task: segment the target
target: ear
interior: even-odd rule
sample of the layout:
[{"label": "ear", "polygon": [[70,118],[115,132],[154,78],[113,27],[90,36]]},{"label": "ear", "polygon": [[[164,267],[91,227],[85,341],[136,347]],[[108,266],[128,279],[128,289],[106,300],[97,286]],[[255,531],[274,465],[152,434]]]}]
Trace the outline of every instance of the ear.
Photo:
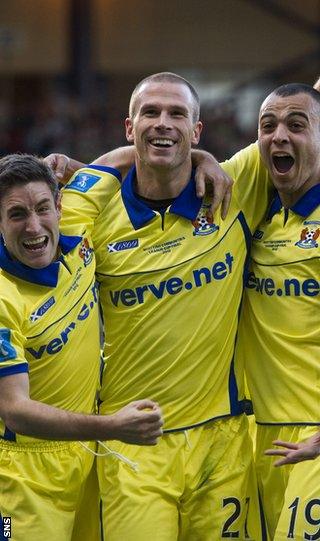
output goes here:
[{"label": "ear", "polygon": [[126,136],[128,142],[133,143],[134,143],[134,136],[133,127],[133,123],[131,118],[126,118],[125,122]]},{"label": "ear", "polygon": [[58,220],[62,219],[61,218],[62,206],[61,202],[62,198],[62,195],[60,191],[57,196],[57,198],[55,204]]},{"label": "ear", "polygon": [[201,121],[197,121],[193,128],[192,144],[198,145],[197,144],[199,143],[200,137],[202,131],[203,125]]},{"label": "ear", "polygon": [[2,236],[3,243],[6,247],[6,243],[3,231],[2,223],[1,214],[0,215],[0,240]]}]

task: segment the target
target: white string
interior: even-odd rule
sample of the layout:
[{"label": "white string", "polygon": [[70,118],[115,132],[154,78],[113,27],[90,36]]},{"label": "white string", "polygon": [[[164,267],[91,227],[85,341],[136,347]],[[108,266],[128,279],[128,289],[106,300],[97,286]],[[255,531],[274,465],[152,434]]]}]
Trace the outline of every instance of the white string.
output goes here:
[{"label": "white string", "polygon": [[113,456],[130,467],[133,471],[137,472],[139,471],[139,467],[138,463],[132,461],[123,455],[117,452],[112,450],[103,442],[97,439],[97,443],[103,447],[106,451],[106,452],[99,453],[101,452],[96,452],[83,442],[79,442],[81,446],[85,448],[86,450],[95,456],[100,457],[111,455]]}]

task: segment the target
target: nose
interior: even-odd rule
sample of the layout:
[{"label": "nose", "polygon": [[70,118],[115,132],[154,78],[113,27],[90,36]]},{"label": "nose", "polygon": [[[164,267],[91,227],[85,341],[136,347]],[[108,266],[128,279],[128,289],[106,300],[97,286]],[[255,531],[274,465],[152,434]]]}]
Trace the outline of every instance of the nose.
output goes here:
[{"label": "nose", "polygon": [[279,123],[275,129],[273,133],[273,141],[277,143],[283,143],[281,144],[288,142],[289,138],[287,129],[283,124]]},{"label": "nose", "polygon": [[32,214],[31,212],[26,221],[26,232],[34,234],[38,233],[40,229],[40,218],[34,211]]},{"label": "nose", "polygon": [[160,112],[158,118],[157,116],[156,128],[161,129],[171,129],[172,125],[171,118],[169,114],[165,111],[161,111],[161,114]]}]

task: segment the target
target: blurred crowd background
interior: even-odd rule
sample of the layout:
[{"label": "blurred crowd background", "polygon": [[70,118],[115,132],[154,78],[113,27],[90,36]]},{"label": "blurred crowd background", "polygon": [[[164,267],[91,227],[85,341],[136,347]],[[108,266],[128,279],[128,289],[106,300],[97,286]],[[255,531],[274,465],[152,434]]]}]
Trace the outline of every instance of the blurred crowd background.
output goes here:
[{"label": "blurred crowd background", "polygon": [[141,78],[157,71],[172,71],[184,76],[197,87],[202,103],[202,119],[205,125],[200,147],[212,152],[220,159],[224,159],[256,138],[257,112],[263,99],[275,86],[287,82],[305,82],[312,85],[320,73],[320,0],[11,0],[2,2],[0,24],[0,155],[18,151],[45,155],[57,151],[86,162],[115,147],[126,143],[124,135],[124,123],[131,91]]}]

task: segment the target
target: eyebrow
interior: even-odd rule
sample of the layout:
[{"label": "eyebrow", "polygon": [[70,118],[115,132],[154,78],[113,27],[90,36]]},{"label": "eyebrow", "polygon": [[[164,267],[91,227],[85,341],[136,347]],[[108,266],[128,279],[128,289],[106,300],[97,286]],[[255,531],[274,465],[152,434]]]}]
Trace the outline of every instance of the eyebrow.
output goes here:
[{"label": "eyebrow", "polygon": [[[24,210],[27,208],[19,204],[14,204],[14,205],[8,208],[8,212],[20,210]],[[36,208],[41,205],[42,205],[51,201],[50,198],[45,198],[36,203],[35,208]]]},{"label": "eyebrow", "polygon": [[49,203],[51,202],[51,198],[47,197],[41,200],[35,205],[36,207],[45,203]]},{"label": "eyebrow", "polygon": [[155,102],[150,102],[152,101],[145,103],[142,105],[141,106],[141,111],[142,111],[149,108],[156,108],[160,107],[160,105],[159,103],[154,101]]},{"label": "eyebrow", "polygon": [[[300,116],[304,118],[308,121],[309,121],[309,116],[308,118],[307,114],[302,111],[293,111],[289,113],[286,118],[289,118],[293,116]],[[265,112],[267,113],[262,114],[260,118],[260,121],[268,117],[276,118],[276,116],[275,114],[270,112]]]},{"label": "eyebrow", "polygon": [[[148,102],[141,106],[141,110],[139,111],[143,112],[147,109],[152,108],[157,108],[155,109],[162,107],[162,106],[163,105],[158,102]],[[182,112],[188,112],[189,110],[187,106],[183,104],[171,104],[173,105],[168,105],[168,107],[169,109],[178,110]]]}]

